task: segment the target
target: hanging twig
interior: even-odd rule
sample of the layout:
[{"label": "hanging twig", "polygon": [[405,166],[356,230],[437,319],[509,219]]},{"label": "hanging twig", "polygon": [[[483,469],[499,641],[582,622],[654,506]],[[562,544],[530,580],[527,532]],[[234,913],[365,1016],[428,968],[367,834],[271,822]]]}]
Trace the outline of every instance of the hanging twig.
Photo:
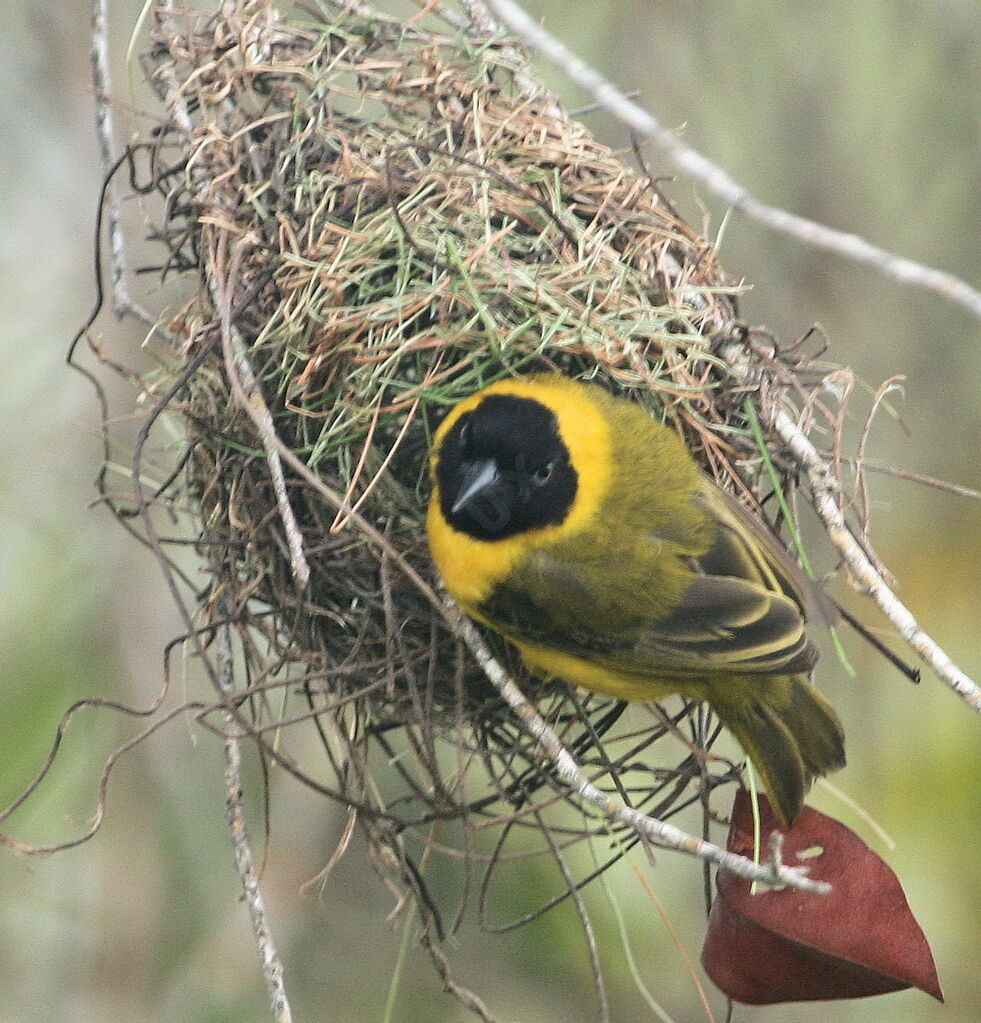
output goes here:
[{"label": "hanging twig", "polygon": [[[227,733],[224,745],[226,764],[226,814],[232,837],[234,858],[249,911],[255,943],[260,959],[275,1023],[292,1023],[292,1013],[285,989],[283,967],[265,912],[264,901],[255,870],[242,810],[241,753],[237,732],[237,719],[229,709],[225,714]],[[221,323],[222,344],[228,358],[232,327],[232,289],[222,290],[212,263],[207,266],[209,284]],[[227,625],[218,633],[218,660],[216,681],[224,697],[230,699],[233,693],[233,660]],[[187,133],[189,142],[193,135],[193,127],[177,83],[165,76],[173,116]],[[302,575],[306,565],[300,546],[300,560],[293,562],[294,578],[299,587],[305,586],[308,575]],[[277,499],[285,502],[288,514],[282,519],[289,537],[292,514],[283,485],[276,487]],[[173,6],[171,0],[161,0],[161,10],[172,16]]]},{"label": "hanging twig", "polygon": [[[224,711],[226,734],[224,742],[226,794],[226,816],[231,834],[235,863],[243,888],[244,899],[249,911],[254,937],[271,1003],[275,1023],[292,1023],[292,1013],[284,982],[284,972],[273,934],[267,920],[263,898],[255,868],[242,805],[241,754],[237,719],[230,711]],[[219,629],[216,637],[218,680],[224,696],[230,701],[234,695],[234,663],[229,631],[231,626],[225,624]]]},{"label": "hanging twig", "polygon": [[866,554],[848,526],[837,501],[838,488],[825,462],[790,414],[785,409],[775,408],[768,415],[765,409],[760,411],[806,473],[810,486],[813,505],[823,522],[829,538],[845,560],[854,579],[863,593],[871,597],[909,645],[936,674],[977,712],[981,713],[981,689],[950,658],[945,652],[919,625],[913,615],[899,599]]}]

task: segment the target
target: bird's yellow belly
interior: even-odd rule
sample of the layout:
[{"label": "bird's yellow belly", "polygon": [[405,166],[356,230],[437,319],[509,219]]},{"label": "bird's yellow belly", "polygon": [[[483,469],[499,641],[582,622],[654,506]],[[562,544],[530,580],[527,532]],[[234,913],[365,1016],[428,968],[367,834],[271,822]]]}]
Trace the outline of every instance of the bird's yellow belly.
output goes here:
[{"label": "bird's yellow belly", "polygon": [[656,679],[616,671],[590,662],[584,659],[549,648],[529,643],[514,641],[529,669],[539,676],[560,678],[571,684],[605,695],[628,701],[644,701],[657,700],[680,691],[676,682],[669,681],[661,682]]}]

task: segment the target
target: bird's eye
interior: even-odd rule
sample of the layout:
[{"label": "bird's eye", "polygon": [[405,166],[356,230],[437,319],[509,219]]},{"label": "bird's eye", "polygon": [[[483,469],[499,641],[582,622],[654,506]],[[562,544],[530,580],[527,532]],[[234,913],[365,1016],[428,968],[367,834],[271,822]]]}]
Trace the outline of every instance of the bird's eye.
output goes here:
[{"label": "bird's eye", "polygon": [[554,461],[551,461],[535,470],[532,476],[533,482],[537,485],[541,486],[548,482],[552,474],[555,465]]}]

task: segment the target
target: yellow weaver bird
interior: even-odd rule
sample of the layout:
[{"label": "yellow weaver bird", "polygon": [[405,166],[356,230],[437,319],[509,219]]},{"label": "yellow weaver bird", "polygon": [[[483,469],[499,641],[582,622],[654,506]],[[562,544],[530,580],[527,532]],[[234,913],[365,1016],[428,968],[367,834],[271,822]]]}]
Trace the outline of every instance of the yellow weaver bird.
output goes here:
[{"label": "yellow weaver bird", "polygon": [[549,373],[495,383],[457,404],[436,431],[431,460],[433,486],[426,526],[433,559],[448,589],[463,611],[513,642],[531,671],[624,700],[649,701],[675,693],[709,703],[751,758],[783,823],[793,824],[813,778],[844,766],[843,730],[835,711],[809,680],[817,653],[805,633],[805,618],[819,609],[818,593],[773,535],[745,508],[701,473],[678,437],[635,403],[614,397],[602,389]]}]

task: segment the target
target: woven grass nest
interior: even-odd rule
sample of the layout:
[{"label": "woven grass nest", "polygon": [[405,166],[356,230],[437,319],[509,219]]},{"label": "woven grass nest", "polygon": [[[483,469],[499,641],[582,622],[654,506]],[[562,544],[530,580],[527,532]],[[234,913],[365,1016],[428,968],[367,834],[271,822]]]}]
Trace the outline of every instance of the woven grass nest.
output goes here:
[{"label": "woven grass nest", "polygon": [[[180,597],[198,652],[214,678],[222,667],[214,639],[225,624],[233,626],[235,683],[203,717],[219,729],[228,710],[271,760],[359,812],[370,838],[399,854],[403,878],[415,878],[401,835],[419,835],[436,818],[504,836],[517,824],[537,831],[562,809],[566,794],[441,610],[438,593],[424,593],[407,568],[436,585],[423,534],[429,440],[441,417],[458,399],[503,376],[546,368],[593,379],[644,404],[679,430],[708,473],[750,501],[762,461],[743,411],[744,397],[806,406],[821,373],[756,346],[753,387],[736,381],[718,352],[723,344],[751,337],[737,319],[737,285],[716,266],[713,248],[678,218],[656,180],[595,140],[546,95],[529,96],[520,79],[523,64],[505,40],[467,34],[428,14],[414,25],[332,5],[297,9],[288,22],[261,0],[224,5],[220,16],[154,11],[154,40],[144,64],[163,105],[159,122],[133,151],[150,169],[143,200],[164,258],[147,268],[184,295],[147,342],[155,367],[134,369],[146,416],[133,461],[138,498],[114,503],[156,549]],[[704,707],[629,708],[529,678],[506,648],[489,637],[493,649],[598,784],[618,789],[643,811],[666,818],[739,774],[729,761],[704,755],[718,731]],[[562,846],[611,826],[579,809],[558,834]],[[188,539],[206,566],[205,584],[184,574]],[[320,480],[299,473],[290,453]],[[540,849],[554,855],[554,834]]]}]

